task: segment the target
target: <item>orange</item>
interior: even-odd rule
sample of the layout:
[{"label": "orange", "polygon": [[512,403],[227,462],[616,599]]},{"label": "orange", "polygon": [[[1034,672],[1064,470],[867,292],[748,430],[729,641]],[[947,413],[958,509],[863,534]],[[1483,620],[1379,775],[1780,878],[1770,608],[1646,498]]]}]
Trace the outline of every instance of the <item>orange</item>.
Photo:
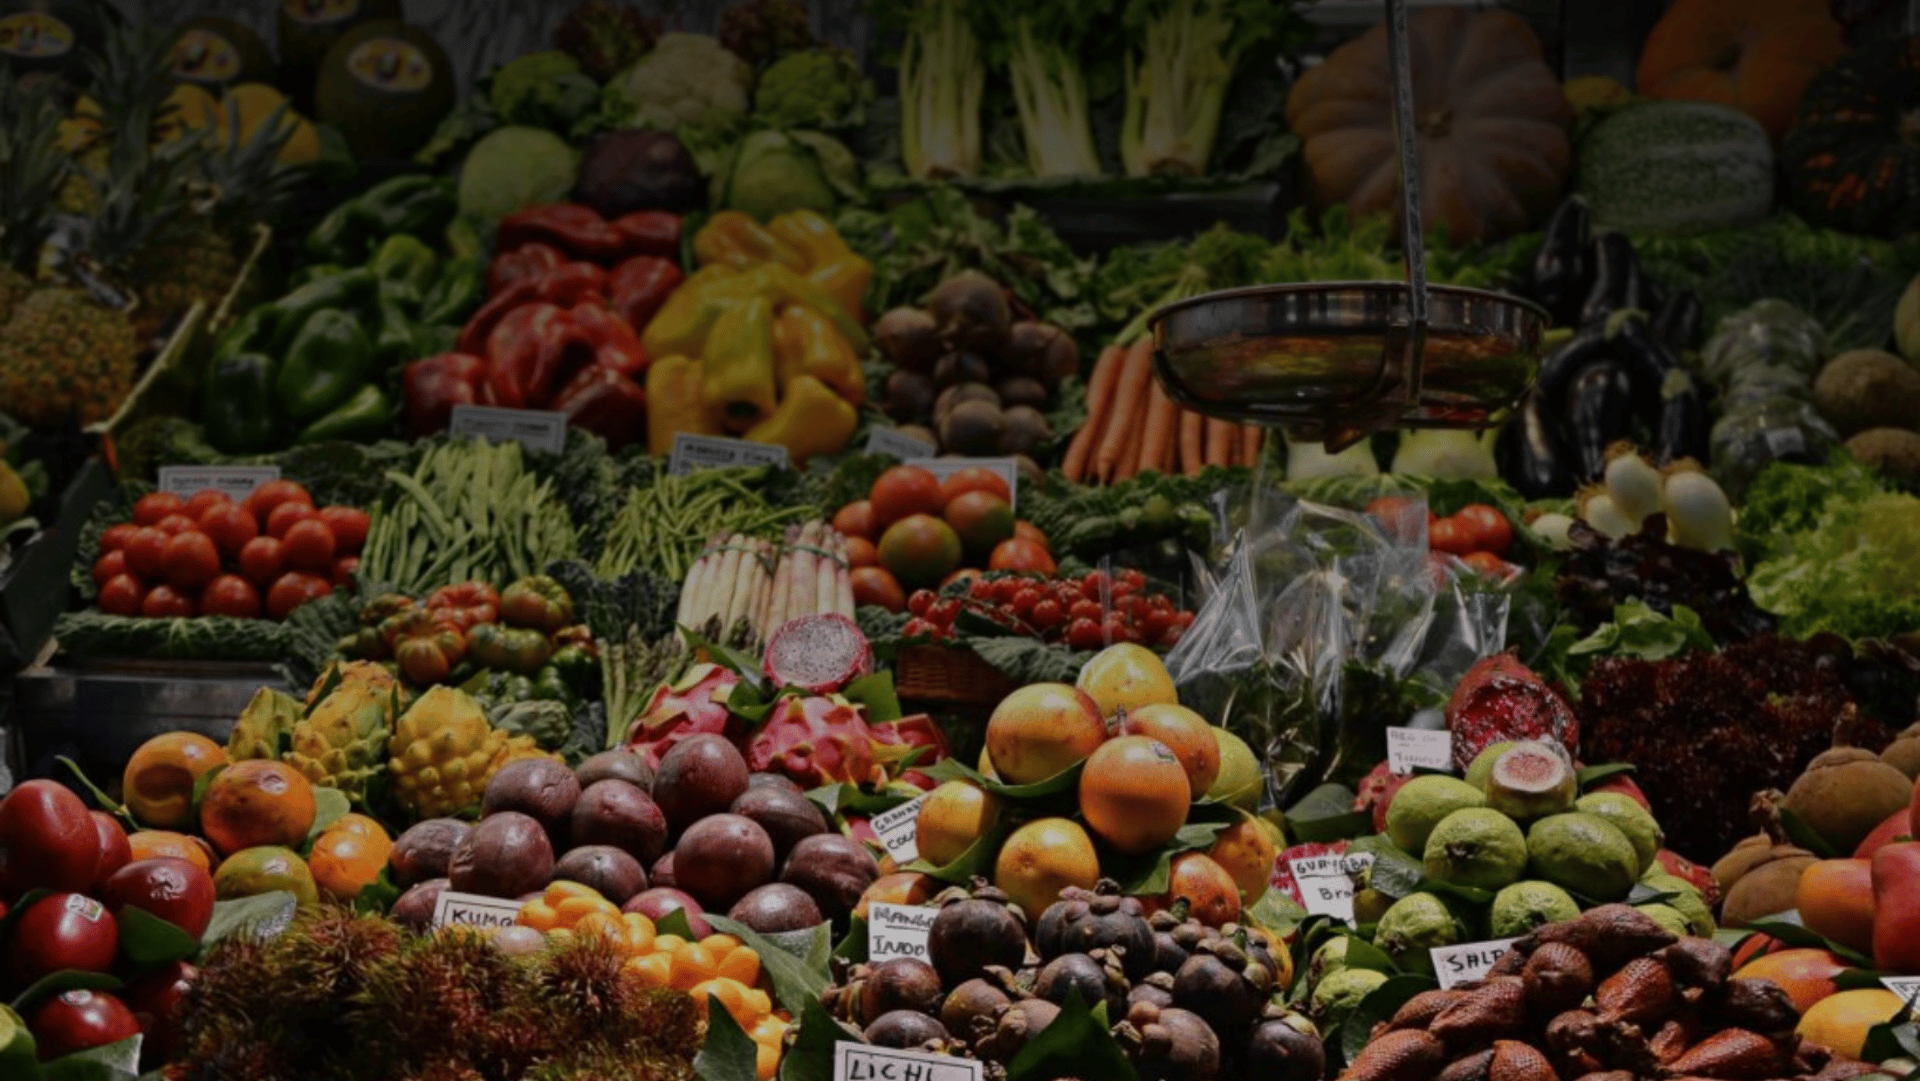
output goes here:
[{"label": "orange", "polygon": [[1795,1008],[1804,1014],[1816,1003],[1834,994],[1838,989],[1836,978],[1850,966],[1837,955],[1825,950],[1810,948],[1793,948],[1760,956],[1734,972],[1736,977],[1768,979],[1781,986],[1793,1001]]},{"label": "orange", "polygon": [[672,950],[669,986],[679,990],[688,990],[704,981],[714,979],[718,974],[718,965],[711,951],[698,942],[687,942]]},{"label": "orange", "polygon": [[203,842],[181,833],[163,830],[140,830],[128,835],[131,853],[130,862],[149,859],[170,857],[182,859],[195,864],[203,870],[211,872],[213,863]]},{"label": "orange", "polygon": [[668,954],[655,952],[633,956],[624,963],[626,970],[636,975],[645,986],[652,988],[664,988],[668,986],[671,972],[672,959]]},{"label": "orange", "polygon": [[1113,848],[1124,854],[1139,855],[1162,848],[1185,824],[1192,797],[1188,775],[1179,758],[1164,742],[1146,736],[1130,735],[1106,741],[1089,756],[1079,781],[1079,804],[1087,825]]},{"label": "orange", "polygon": [[1807,867],[1798,881],[1796,905],[1807,928],[1832,941],[1863,953],[1871,953],[1873,946],[1874,899],[1872,889],[1871,860],[1863,858],[1822,860]]},{"label": "orange", "polygon": [[1000,799],[969,781],[951,780],[942,783],[927,796],[916,817],[916,844],[919,856],[938,868],[956,861],[981,837],[993,829],[999,820],[1001,805]]},{"label": "orange", "polygon": [[1019,520],[1015,522],[1014,537],[1031,541],[1050,553],[1050,544],[1045,534],[1037,526],[1025,520]]},{"label": "orange", "polygon": [[130,758],[123,774],[123,798],[138,822],[150,827],[173,829],[193,824],[193,792],[202,775],[229,763],[224,747],[198,732],[176,731],[155,736],[141,745]]},{"label": "orange", "polygon": [[876,606],[892,612],[904,611],[906,607],[906,595],[904,589],[889,571],[882,567],[854,564],[849,577],[856,606]]},{"label": "orange", "polygon": [[322,895],[332,900],[350,902],[367,886],[376,881],[385,864],[390,843],[344,832],[326,832],[316,839],[307,861],[315,882]]},{"label": "orange", "polygon": [[1063,817],[1033,820],[1013,832],[1004,843],[995,863],[993,884],[1007,893],[1024,912],[1030,926],[1059,896],[1068,885],[1091,890],[1100,877],[1099,862],[1090,837],[1079,825]]},{"label": "orange", "polygon": [[930,471],[918,466],[898,465],[887,470],[876,480],[870,492],[867,537],[882,535],[892,524],[915,515],[939,515],[945,504],[940,482]]},{"label": "orange", "polygon": [[201,804],[201,830],[223,855],[258,846],[298,846],[305,841],[317,814],[312,784],[292,767],[272,760],[249,760],[235,763],[219,773],[207,786]]},{"label": "orange", "polygon": [[846,551],[849,565],[854,568],[876,566],[878,559],[877,550],[873,542],[864,536],[853,535],[845,538]]},{"label": "orange", "polygon": [[1243,904],[1251,905],[1262,897],[1268,889],[1278,850],[1267,827],[1251,816],[1246,816],[1217,835],[1207,855],[1229,873],[1243,895]]},{"label": "orange", "polygon": [[1827,1047],[1837,1054],[1857,1059],[1861,1057],[1869,1033],[1875,1025],[1890,1020],[1902,1012],[1905,1003],[1899,995],[1883,988],[1868,988],[1836,992],[1824,998],[1805,1011],[1796,1031],[1804,1039]]},{"label": "orange", "polygon": [[756,1081],[771,1081],[777,1075],[783,1052],[779,1041],[755,1042],[755,1052],[756,1056],[755,1073]]}]

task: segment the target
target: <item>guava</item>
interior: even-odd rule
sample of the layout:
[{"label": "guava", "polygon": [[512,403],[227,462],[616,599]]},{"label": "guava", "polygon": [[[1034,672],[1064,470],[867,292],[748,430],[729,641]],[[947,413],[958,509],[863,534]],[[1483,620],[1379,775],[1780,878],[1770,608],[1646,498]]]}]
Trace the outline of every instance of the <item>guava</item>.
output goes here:
[{"label": "guava", "polygon": [[1525,849],[1534,875],[1574,893],[1601,902],[1616,901],[1625,897],[1635,883],[1641,867],[1631,840],[1616,826],[1599,816],[1577,811],[1547,817],[1534,823],[1527,833]]},{"label": "guava", "polygon": [[1386,815],[1386,834],[1397,847],[1412,855],[1424,852],[1429,835],[1440,822],[1455,811],[1485,805],[1486,798],[1481,791],[1463,781],[1449,776],[1429,774],[1415,777],[1405,783],[1393,796]]},{"label": "guava", "polygon": [[1375,970],[1343,968],[1326,975],[1315,988],[1311,1000],[1313,1017],[1320,1025],[1323,1031],[1336,1031],[1343,1025],[1346,1018],[1373,991],[1386,982],[1387,974]]},{"label": "guava", "polygon": [[1326,941],[1316,949],[1309,962],[1309,976],[1316,981],[1324,980],[1328,976],[1346,968],[1346,952],[1351,939],[1344,935],[1336,935]]},{"label": "guava", "polygon": [[1641,879],[1641,884],[1660,892],[1674,895],[1660,903],[1678,910],[1695,928],[1693,934],[1704,937],[1711,936],[1717,928],[1710,909],[1698,890],[1692,883],[1673,875],[1661,873],[1648,874]]},{"label": "guava", "polygon": [[1573,805],[1577,790],[1576,779],[1570,764],[1551,745],[1537,741],[1523,741],[1512,746],[1495,760],[1487,778],[1486,805],[1522,823],[1569,810]]},{"label": "guava", "polygon": [[1388,954],[1405,971],[1432,976],[1435,972],[1429,949],[1460,943],[1468,932],[1463,923],[1440,897],[1430,893],[1415,892],[1395,902],[1380,919],[1375,932],[1375,945]]},{"label": "guava", "polygon": [[1494,896],[1489,913],[1490,937],[1494,939],[1512,938],[1525,934],[1544,924],[1573,919],[1581,913],[1578,904],[1560,887],[1548,882],[1526,879],[1503,888]]},{"label": "guava", "polygon": [[1698,931],[1684,914],[1667,904],[1661,903],[1638,905],[1636,909],[1652,919],[1662,927],[1679,937],[1687,937],[1697,935]]},{"label": "guava", "polygon": [[1493,743],[1484,748],[1471,762],[1464,776],[1464,781],[1483,793],[1486,792],[1494,763],[1503,754],[1514,747],[1519,741],[1508,740]]},{"label": "guava", "polygon": [[1630,797],[1618,792],[1607,791],[1590,793],[1579,798],[1574,805],[1576,810],[1599,817],[1615,825],[1632,843],[1639,861],[1637,871],[1643,874],[1656,863],[1657,852],[1664,842],[1664,834],[1658,823],[1648,811]]},{"label": "guava", "polygon": [[1424,870],[1429,879],[1460,886],[1497,890],[1518,880],[1528,863],[1528,844],[1518,825],[1509,817],[1487,808],[1481,807],[1455,811],[1440,822],[1428,837],[1423,853]]}]

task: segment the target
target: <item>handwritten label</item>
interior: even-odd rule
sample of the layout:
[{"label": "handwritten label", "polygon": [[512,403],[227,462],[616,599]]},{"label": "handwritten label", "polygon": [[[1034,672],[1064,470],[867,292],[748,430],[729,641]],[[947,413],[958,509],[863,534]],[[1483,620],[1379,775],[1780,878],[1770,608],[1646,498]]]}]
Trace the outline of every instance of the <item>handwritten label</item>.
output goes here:
[{"label": "handwritten label", "polygon": [[764,465],[789,466],[789,452],[784,446],[681,432],[675,434],[669,465],[669,474],[681,476],[699,468],[731,467]]},{"label": "handwritten label", "polygon": [[872,454],[882,454],[906,461],[930,458],[937,453],[937,446],[909,435],[898,429],[880,426],[870,429],[866,452]]},{"label": "handwritten label", "polygon": [[884,1048],[843,1041],[835,1044],[833,1074],[834,1081],[983,1081],[983,1064],[980,1060]]},{"label": "handwritten label", "polygon": [[510,926],[516,922],[521,906],[519,901],[444,890],[437,899],[431,925],[436,928],[455,926],[487,928]]},{"label": "handwritten label", "polygon": [[1907,1002],[1910,1008],[1920,1006],[1920,976],[1884,976],[1879,979],[1885,987]]},{"label": "handwritten label", "polygon": [[928,955],[928,935],[937,912],[933,907],[872,903],[867,907],[868,957],[873,962],[895,957],[910,957],[926,960]]},{"label": "handwritten label", "polygon": [[1452,771],[1452,736],[1445,730],[1423,730],[1401,727],[1387,727],[1386,732],[1389,767],[1395,773],[1409,773],[1417,769]]},{"label": "handwritten label", "polygon": [[1456,984],[1481,979],[1518,939],[1510,938],[1434,948],[1429,950],[1441,989],[1448,989]]},{"label": "handwritten label", "polygon": [[199,491],[212,490],[220,492],[235,500],[244,500],[260,485],[280,478],[279,466],[162,466],[158,472],[158,489],[187,499]]},{"label": "handwritten label", "polygon": [[1289,866],[1302,895],[1303,905],[1310,914],[1323,915],[1349,923],[1353,922],[1353,901],[1356,890],[1355,878],[1371,867],[1374,857],[1373,853],[1350,853],[1297,858],[1289,861]]},{"label": "handwritten label", "polygon": [[870,824],[890,855],[898,864],[903,865],[918,859],[916,821],[920,808],[929,797],[929,793],[896,807],[872,816]]},{"label": "handwritten label", "polygon": [[962,469],[981,468],[998,473],[1006,482],[1010,495],[1009,504],[1016,509],[1019,480],[1018,460],[1008,457],[1004,458],[921,458],[908,460],[904,463],[926,469],[942,481]]},{"label": "handwritten label", "polygon": [[566,443],[568,419],[566,413],[469,405],[454,405],[448,428],[452,434],[485,439],[492,442],[511,440],[521,443],[524,448],[558,454],[563,451]]}]

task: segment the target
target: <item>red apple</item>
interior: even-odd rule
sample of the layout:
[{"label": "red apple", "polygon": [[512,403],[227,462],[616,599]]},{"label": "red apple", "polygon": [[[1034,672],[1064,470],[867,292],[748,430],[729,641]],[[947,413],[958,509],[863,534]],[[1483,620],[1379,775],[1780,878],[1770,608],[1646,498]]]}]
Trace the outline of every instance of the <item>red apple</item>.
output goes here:
[{"label": "red apple", "polygon": [[1861,842],[1852,855],[1856,858],[1868,858],[1881,846],[1912,837],[1910,812],[1904,808],[1893,813],[1878,826]]},{"label": "red apple", "polygon": [[94,810],[89,812],[96,826],[101,846],[100,862],[93,882],[97,886],[128,863],[133,856],[126,832],[112,815],[100,810]]},{"label": "red apple", "polygon": [[48,894],[28,907],[14,923],[8,949],[8,967],[15,979],[24,986],[54,972],[69,969],[106,973],[112,966],[118,950],[117,921],[100,902],[77,892]]},{"label": "red apple", "polygon": [[180,1006],[198,973],[196,967],[177,960],[131,984],[124,993],[145,1037],[142,1046],[142,1062],[164,1063],[178,1057],[180,1034],[176,1023]]},{"label": "red apple", "polygon": [[76,989],[67,991],[48,1000],[34,1011],[29,1023],[41,1061],[47,1061],[80,1051],[115,1043],[140,1033],[140,1025],[131,1010],[113,995],[100,991]]},{"label": "red apple", "polygon": [[101,840],[99,831],[80,798],[65,787],[48,780],[30,780],[19,785],[0,802],[0,891],[16,897],[34,888],[67,891],[83,891],[93,886],[101,861]]},{"label": "red apple", "polygon": [[185,859],[161,857],[132,862],[124,866],[102,885],[101,899],[117,918],[125,906],[138,908],[175,925],[197,939],[203,935],[210,921],[216,896],[214,884],[208,873]]}]

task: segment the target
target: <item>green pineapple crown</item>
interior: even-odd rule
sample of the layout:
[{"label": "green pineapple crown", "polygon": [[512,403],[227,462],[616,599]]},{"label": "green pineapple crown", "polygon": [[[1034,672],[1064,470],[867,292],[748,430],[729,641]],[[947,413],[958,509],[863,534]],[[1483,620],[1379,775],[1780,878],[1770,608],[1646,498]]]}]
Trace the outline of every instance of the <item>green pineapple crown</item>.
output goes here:
[{"label": "green pineapple crown", "polygon": [[60,123],[63,113],[56,101],[51,81],[32,82],[18,78],[8,65],[0,64],[0,264],[32,276],[41,250],[54,228],[50,211],[71,167],[71,160],[61,144]]}]

